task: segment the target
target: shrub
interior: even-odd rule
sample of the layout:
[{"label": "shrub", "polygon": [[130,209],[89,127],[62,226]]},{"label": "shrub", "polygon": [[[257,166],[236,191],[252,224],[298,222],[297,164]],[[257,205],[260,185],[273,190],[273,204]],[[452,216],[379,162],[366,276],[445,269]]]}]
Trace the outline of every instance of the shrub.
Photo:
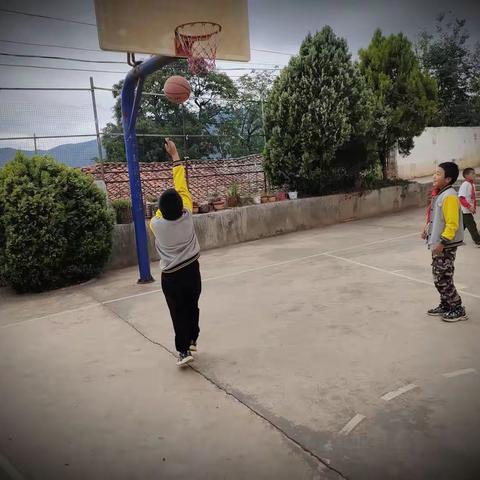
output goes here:
[{"label": "shrub", "polygon": [[111,203],[113,210],[114,208],[116,223],[119,224],[127,224],[133,222],[131,201],[127,199],[118,199],[120,200],[115,200]]},{"label": "shrub", "polygon": [[79,171],[58,163],[48,156],[35,156],[30,159],[18,152],[16,157],[0,170],[0,276],[18,292],[39,291],[65,286],[87,280],[98,274],[108,260],[112,243],[112,214],[106,203],[105,195],[96,187],[91,179]]}]

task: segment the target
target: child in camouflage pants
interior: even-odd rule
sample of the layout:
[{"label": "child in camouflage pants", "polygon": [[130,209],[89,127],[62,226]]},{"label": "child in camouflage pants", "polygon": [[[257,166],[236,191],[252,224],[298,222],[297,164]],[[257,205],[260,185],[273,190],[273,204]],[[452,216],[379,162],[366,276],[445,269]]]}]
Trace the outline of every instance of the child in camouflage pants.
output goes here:
[{"label": "child in camouflage pants", "polygon": [[462,304],[462,300],[457,291],[453,281],[455,266],[455,260],[458,246],[463,245],[463,239],[464,231],[459,199],[456,191],[452,186],[458,178],[459,172],[458,166],[452,162],[445,162],[438,166],[434,175],[434,187],[438,192],[431,202],[430,220],[427,235],[427,244],[432,253],[432,268],[434,283],[440,295],[440,305],[428,311],[429,315],[441,316],[443,321],[454,322],[468,318]]}]

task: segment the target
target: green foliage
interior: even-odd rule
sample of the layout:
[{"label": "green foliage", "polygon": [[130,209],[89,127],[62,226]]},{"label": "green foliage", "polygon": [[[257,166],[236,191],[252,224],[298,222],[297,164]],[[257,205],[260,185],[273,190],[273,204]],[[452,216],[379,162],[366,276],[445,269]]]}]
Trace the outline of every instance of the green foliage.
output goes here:
[{"label": "green foliage", "polygon": [[133,222],[131,201],[127,199],[119,199],[111,202],[111,205],[115,213],[116,224],[125,224]]},{"label": "green foliage", "polygon": [[17,291],[21,292],[46,290],[72,284],[89,279],[98,274],[108,259],[111,250],[112,234],[112,215],[106,204],[105,196],[94,184],[91,179],[79,171],[56,162],[49,156],[36,156],[29,158],[18,152],[16,157],[0,170],[0,276]]},{"label": "green foliage", "polygon": [[412,48],[411,43],[402,33],[386,37],[382,35],[381,31],[377,29],[368,48],[360,50],[360,68],[375,96],[375,121],[373,130],[384,172],[386,178],[387,157],[390,150],[397,145],[401,154],[408,154],[413,146],[413,138],[421,134],[430,120],[434,116],[437,107],[436,96],[437,89],[435,81],[427,74],[421,71],[418,60]]},{"label": "green foliage", "polygon": [[422,65],[437,81],[438,87],[439,113],[432,121],[432,125],[457,126],[474,126],[480,124],[480,43],[474,49],[469,46],[469,34],[466,28],[466,19],[453,19],[441,13],[437,18],[436,32],[435,36],[426,32],[422,32],[417,46]]},{"label": "green foliage", "polygon": [[[191,76],[185,60],[180,60],[167,66],[147,77],[144,86],[144,92],[163,94],[163,86],[168,77],[175,75],[181,75],[188,79],[192,88],[192,100],[182,105],[173,104],[162,95],[143,95],[136,128],[138,134],[157,134],[160,132],[166,136],[182,135],[186,131],[190,136],[184,145],[183,139],[177,139],[177,145],[182,156],[193,158],[204,158],[219,150],[221,139],[212,135],[218,133],[231,113],[231,105],[220,102],[219,97],[229,99],[234,98],[238,92],[231,78],[222,73],[212,72],[204,76]],[[108,161],[126,161],[124,143],[122,133],[120,92],[124,81],[114,85],[113,94],[117,100],[115,106],[115,123],[109,123],[104,130],[102,141],[107,154]],[[164,139],[160,137],[144,137],[140,135],[137,138],[140,161],[148,162],[168,160],[164,147]],[[203,137],[194,137],[202,134],[207,136]]]},{"label": "green foliage", "polygon": [[266,105],[266,134],[267,138],[265,168],[272,185],[288,184],[289,188],[307,193],[324,193],[337,189],[339,185],[352,185],[359,173],[377,160],[368,137],[372,122],[373,97],[358,69],[353,63],[345,40],[336,36],[328,25],[314,35],[308,35],[302,43],[299,54],[291,59],[275,82]]}]

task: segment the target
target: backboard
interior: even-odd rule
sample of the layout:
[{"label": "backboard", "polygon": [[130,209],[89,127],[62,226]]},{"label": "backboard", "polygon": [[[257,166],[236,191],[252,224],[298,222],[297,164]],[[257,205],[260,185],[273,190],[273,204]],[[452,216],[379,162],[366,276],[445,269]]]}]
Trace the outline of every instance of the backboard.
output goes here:
[{"label": "backboard", "polygon": [[178,26],[191,22],[212,22],[221,26],[216,54],[216,59],[238,61],[250,61],[250,53],[248,10],[248,0],[95,0],[95,6],[99,43],[102,50],[138,53],[156,54],[174,57],[185,57],[176,47],[175,30]]}]

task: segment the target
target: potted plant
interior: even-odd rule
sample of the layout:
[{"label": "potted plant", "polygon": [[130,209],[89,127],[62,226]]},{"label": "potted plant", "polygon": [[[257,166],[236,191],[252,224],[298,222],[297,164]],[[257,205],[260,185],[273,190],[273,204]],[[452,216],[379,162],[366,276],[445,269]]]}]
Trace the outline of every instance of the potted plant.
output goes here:
[{"label": "potted plant", "polygon": [[240,203],[240,199],[239,188],[238,184],[236,182],[232,183],[227,192],[226,203],[227,203],[227,207],[236,207],[241,204]]},{"label": "potted plant", "polygon": [[222,210],[225,208],[225,202],[223,198],[216,192],[210,197],[209,202],[210,203],[215,211]]},{"label": "potted plant", "polygon": [[204,202],[199,205],[199,213],[205,214],[203,213],[209,213],[210,211],[210,206],[208,202]]},{"label": "potted plant", "polygon": [[192,209],[192,213],[194,214],[198,214],[199,212],[199,205],[195,200],[193,203]]},{"label": "potted plant", "polygon": [[289,199],[292,200],[297,200],[298,198],[298,192],[296,191],[289,191],[288,194]]},{"label": "potted plant", "polygon": [[147,200],[145,204],[145,215],[147,219],[151,218],[155,214],[158,203],[158,199],[153,197],[152,197],[148,199]]},{"label": "potted plant", "polygon": [[132,223],[133,219],[130,200],[124,199],[117,200],[113,200],[111,204],[113,209],[114,209],[116,221],[117,224],[125,224]]},{"label": "potted plant", "polygon": [[261,199],[261,203],[269,203],[270,201],[271,196],[270,192],[266,191],[263,191],[260,198]]}]

